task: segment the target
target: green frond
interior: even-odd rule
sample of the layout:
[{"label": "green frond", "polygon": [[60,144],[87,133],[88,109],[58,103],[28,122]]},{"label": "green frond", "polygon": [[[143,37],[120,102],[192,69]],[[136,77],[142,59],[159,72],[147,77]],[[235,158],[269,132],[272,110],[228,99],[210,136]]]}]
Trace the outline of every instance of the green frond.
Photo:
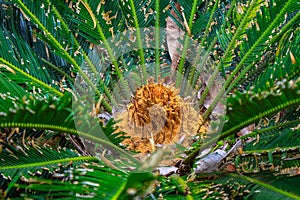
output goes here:
[{"label": "green frond", "polygon": [[157,82],[159,81],[159,77],[165,77],[162,75],[161,63],[160,58],[161,60],[161,54],[162,50],[161,49],[161,45],[163,42],[161,36],[161,29],[165,27],[166,23],[166,19],[168,14],[167,9],[168,3],[170,3],[166,1],[156,0],[154,9],[155,11],[155,65],[155,81]]},{"label": "green frond", "polygon": [[[242,68],[248,61],[249,58],[253,63],[261,58],[257,53],[264,51],[264,47],[263,49],[261,45],[268,41],[269,37],[273,36],[273,31],[280,26],[280,25],[284,20],[284,16],[289,12],[297,10],[299,5],[295,5],[293,1],[291,0],[286,2],[284,6],[274,19],[272,23],[268,27],[259,37],[251,47],[244,55],[240,62],[238,64],[227,79],[224,85],[218,95],[212,103],[212,104],[203,117],[206,118],[210,114],[222,95],[231,91],[245,74],[252,68],[252,64],[248,64],[247,67],[242,70],[237,77],[235,77]],[[235,34],[232,39],[234,45],[236,40],[241,33],[245,31],[253,17],[253,11],[255,14],[258,8],[259,2],[253,3],[253,1],[248,11],[242,22],[237,29]],[[233,46],[229,45],[224,54],[223,59],[223,63],[228,58],[226,54],[232,53]],[[291,21],[300,18],[297,14]],[[258,55],[254,58],[253,55]]]},{"label": "green frond", "polygon": [[[154,198],[173,199],[183,199],[181,200],[188,199],[193,199],[193,195],[190,195],[190,190],[196,190],[195,187],[197,186],[192,186],[188,183],[185,182],[187,178],[183,177],[180,177],[176,175],[172,175],[169,177],[157,177],[160,182],[160,186],[156,188],[155,189],[155,193],[154,195],[147,198],[148,199]],[[209,188],[209,186],[205,184],[199,184],[197,188],[201,187],[205,190]]]},{"label": "green frond", "polygon": [[[253,137],[261,137],[256,135],[266,134],[270,134],[268,133],[274,134],[282,130],[291,129],[289,128],[294,128],[300,123],[300,119],[297,119],[297,116],[295,120],[291,119],[283,122],[281,123],[273,123],[269,125],[266,127],[260,128],[259,130],[255,130],[250,133],[240,137],[242,139]],[[293,111],[294,113],[294,110]]]},{"label": "green frond", "polygon": [[[253,83],[254,91],[257,92],[268,89],[274,86],[278,80],[282,80],[285,79],[290,80],[299,77],[300,73],[299,67],[299,62],[298,55],[300,55],[300,51],[298,47],[300,42],[300,29],[296,28],[293,33],[288,33],[284,35],[280,42],[276,52],[276,56],[274,60],[274,64],[270,66],[267,66],[267,68],[264,72],[260,74],[258,79]],[[292,55],[296,60],[294,61],[290,60]],[[286,44],[283,47],[283,43]],[[260,87],[256,86],[260,85]]]},{"label": "green frond", "polygon": [[76,162],[83,162],[86,160],[92,161],[97,159],[94,157],[79,157],[78,153],[72,151],[68,149],[64,149],[56,150],[49,148],[51,147],[44,148],[29,146],[25,147],[17,146],[16,147],[12,146],[7,146],[1,154],[1,160],[5,161],[0,164],[0,169],[6,176],[10,176],[16,173],[20,170],[24,171],[27,170],[33,171],[42,167],[50,167],[54,165],[58,165],[63,163]]},{"label": "green frond", "polygon": [[[245,143],[245,146],[242,154],[235,157],[235,164],[238,170],[244,173],[257,173],[265,171],[270,171],[276,175],[286,175],[294,176],[298,173],[285,172],[285,170],[294,168],[298,168],[300,166],[300,162],[296,155],[299,153],[300,140],[299,139],[299,131],[295,130],[288,130],[281,131],[275,134],[263,134],[256,138],[251,139],[254,141]],[[285,140],[288,136],[289,140]]]},{"label": "green frond", "polygon": [[[0,199],[62,199],[176,199],[299,199],[299,156],[300,138],[299,134],[300,100],[299,58],[300,28],[300,5],[293,0],[236,0],[220,1],[178,0],[174,1],[150,0],[143,1],[133,0],[102,1],[84,0],[59,1],[5,0],[0,2],[0,18],[3,22],[0,28],[0,144]],[[208,133],[201,134],[191,133],[190,144],[179,149],[183,152],[174,156],[173,163],[163,162],[166,168],[155,168],[160,157],[155,153],[147,159],[140,161],[141,154],[136,155],[129,151],[124,140],[128,138],[113,117],[118,117],[118,112],[126,109],[139,88],[153,80],[177,88],[185,102],[195,105],[206,122],[210,124]],[[209,173],[189,172],[197,156],[212,153],[221,148],[226,152],[237,142],[242,140],[242,146],[216,163],[217,169]],[[165,27],[170,16],[185,35],[178,39],[180,57],[177,70],[172,70],[172,54],[167,36],[174,33]],[[215,121],[215,109],[220,101],[228,109]],[[255,124],[248,134],[242,135],[241,129]],[[159,175],[156,171],[165,172],[169,175]],[[150,147],[160,149],[160,143]],[[207,165],[206,161],[199,159],[200,164]],[[167,152],[163,147],[161,152]]]},{"label": "green frond", "polygon": [[259,153],[265,151],[281,151],[296,148],[300,146],[300,141],[299,130],[293,130],[293,128],[289,129],[284,129],[283,131],[269,132],[264,134],[260,134],[259,137],[253,139],[253,141],[247,143],[244,148],[244,152],[255,153],[255,152]]},{"label": "green frond", "polygon": [[[1,45],[0,58],[1,72],[5,73],[9,78],[22,85],[27,86],[27,89],[31,91],[33,86],[41,87],[41,89],[45,89],[49,92],[55,93],[61,96],[61,93],[56,86],[52,82],[49,73],[51,72],[44,68],[36,55],[27,42],[22,39],[19,35],[13,36],[17,33],[11,33],[4,28],[0,27],[0,35]],[[23,79],[19,80],[22,75]],[[7,68],[11,70],[9,72]],[[17,73],[17,75],[14,74]]]},{"label": "green frond", "polygon": [[[192,45],[191,42],[190,36],[187,34],[185,34],[185,36],[183,40],[183,47],[181,53],[180,59],[179,61],[175,85],[175,87],[179,87],[181,85],[180,83],[182,80],[182,76],[184,71],[183,67],[184,67],[185,60],[187,55],[187,51],[190,46]],[[183,18],[183,23],[185,23],[188,29],[191,30],[193,29],[194,16],[196,12],[198,5],[198,1],[196,0],[194,0],[192,4],[184,4],[187,5],[193,6],[190,8],[189,17],[190,18]],[[183,15],[178,13],[177,15],[179,16]],[[184,2],[180,2],[183,4],[185,3]],[[182,86],[184,87],[183,84]]]},{"label": "green frond", "polygon": [[[230,198],[235,198],[233,199],[239,198],[262,199],[300,199],[299,195],[294,193],[295,190],[291,190],[293,191],[292,193],[288,187],[283,189],[277,187],[280,185],[284,186],[284,184],[278,184],[285,179],[280,179],[275,181],[270,179],[265,179],[265,177],[271,177],[267,174],[264,174],[263,177],[253,176],[245,176],[231,173],[223,176],[219,180],[215,181],[222,183],[222,187],[224,188],[224,192],[232,191]],[[299,178],[292,178],[291,182],[287,185],[293,187],[291,183],[297,180]],[[272,186],[275,182],[277,182],[276,186]]]},{"label": "green frond", "polygon": [[[259,52],[263,52],[265,48],[262,48],[261,44],[265,43],[270,37],[274,37],[274,36],[273,32],[284,22],[285,18],[284,16],[288,13],[291,12],[299,10],[300,6],[300,5],[295,4],[294,1],[290,0],[290,1],[285,2],[284,6],[276,16],[272,22],[268,27],[268,28],[261,33],[259,37],[251,47],[244,55],[238,65],[234,70],[231,75],[226,82],[227,83],[232,80],[237,71],[241,69],[242,65],[246,64],[248,62],[252,62],[252,63],[259,59],[261,54],[259,54]],[[230,91],[243,76],[251,69],[252,65],[248,64],[246,68],[244,68],[236,79],[232,82],[227,90]],[[298,20],[300,19],[300,15],[298,13],[297,15],[293,17],[290,21],[294,20]],[[257,55],[254,59],[253,55]],[[287,23],[286,26],[290,23]],[[275,33],[277,33],[278,34],[276,30]]]},{"label": "green frond", "polygon": [[[7,67],[15,73],[16,72],[18,72],[18,76],[19,75],[26,77],[22,80],[27,80],[29,81],[24,83],[27,84],[28,84],[30,89],[32,88],[33,91],[33,86],[38,86],[37,90],[38,89],[41,90],[45,89],[50,92],[59,95],[57,96],[62,96],[62,93],[56,89],[43,82],[27,73],[20,69],[16,66],[1,58],[0,57],[0,61],[3,66]],[[11,75],[12,76],[8,76],[12,79],[14,79],[15,78]]]},{"label": "green frond", "polygon": [[[237,46],[237,45],[236,41],[243,35],[245,30],[248,26],[253,16],[257,11],[261,2],[262,1],[255,1],[255,0],[250,3],[248,8],[243,17],[241,22],[234,33],[231,39],[229,40],[228,38],[229,43],[226,45],[227,47],[224,51],[222,58],[217,67],[217,69],[226,68],[225,66],[233,60],[234,54],[233,56],[234,51],[233,51]],[[221,97],[224,93],[225,89],[231,81],[230,79],[232,79],[239,69],[235,67],[235,71],[232,72],[230,77],[229,77],[225,83],[225,84],[213,102],[204,115],[204,117],[206,120],[208,116],[212,111]],[[208,87],[206,87],[201,97],[200,102],[202,103],[207,96],[209,91],[212,88]],[[209,86],[215,81],[217,76],[219,73],[219,71],[215,70],[208,83]],[[228,37],[228,33],[227,33],[225,37]]]},{"label": "green frond", "polygon": [[[70,94],[66,94],[58,99],[55,97],[50,96],[46,97],[41,97],[28,95],[20,97],[16,97],[8,95],[1,96],[1,106],[2,116],[0,121],[1,127],[17,127],[19,126],[25,128],[37,128],[46,129],[52,127],[63,132],[69,129],[71,130],[75,129],[74,121],[70,116],[72,113],[67,109],[71,106],[72,100]],[[70,132],[74,134],[74,131],[70,131]]]},{"label": "green frond", "polygon": [[15,83],[17,82],[12,81],[4,74],[0,73],[0,83],[2,87],[0,89],[0,94],[4,96],[9,94],[15,97],[22,98],[26,93],[24,89],[19,85]]},{"label": "green frond", "polygon": [[[15,27],[10,28],[12,29],[7,29],[7,27],[1,26],[0,28],[0,32],[1,48],[0,55],[2,59],[16,66],[21,70],[38,79],[48,84],[51,84],[51,76],[49,71],[43,68],[37,56],[32,48],[31,49],[30,43],[26,43],[29,41],[25,41],[21,35],[17,34],[17,31]],[[21,31],[26,32],[26,29]],[[10,21],[11,23],[15,22]]]},{"label": "green frond", "polygon": [[140,28],[146,27],[153,26],[155,25],[154,18],[155,20],[155,14],[152,9],[155,8],[155,1],[146,1],[140,2],[136,0],[128,1],[119,0],[119,4],[122,11],[123,15],[126,20],[126,26],[129,27],[133,27],[138,28],[136,27],[137,23]]},{"label": "green frond", "polygon": [[[143,83],[146,84],[147,82],[147,75],[145,63],[145,59],[142,41],[141,35],[140,28],[149,25],[146,23],[147,24],[142,23],[148,20],[147,19],[142,21],[139,19],[144,19],[145,12],[146,13],[150,14],[146,17],[150,19],[154,17],[153,13],[149,13],[147,10],[152,7],[151,3],[154,3],[154,1],[150,1],[149,2],[145,1],[142,3],[138,2],[140,1],[128,0],[130,1],[122,1],[121,6],[122,4],[121,8],[123,9],[123,14],[129,23],[129,26],[131,26],[135,28],[135,34],[138,45],[138,50],[140,61],[141,69],[142,67]],[[147,4],[150,2],[150,6]],[[130,18],[127,17],[130,16]]]},{"label": "green frond", "polygon": [[[59,168],[54,170],[45,168],[40,169],[42,174],[38,171],[34,171],[19,180],[15,186],[21,194],[21,196],[28,198],[42,198],[46,195],[50,198],[66,198],[70,199],[74,198],[117,199],[126,199],[136,197],[141,197],[145,195],[144,188],[152,184],[155,178],[150,172],[140,173],[127,173],[102,166],[104,164],[100,161],[96,161],[92,162],[88,161],[81,164],[74,162],[73,164],[63,165]],[[15,197],[13,193],[8,193],[11,197]],[[130,192],[133,189],[134,193]]]},{"label": "green frond", "polygon": [[[16,128],[51,130],[60,132],[64,132],[71,135],[78,135],[87,140],[93,141],[121,154],[135,162],[137,161],[120,148],[112,143],[104,134],[102,124],[98,122],[99,121],[83,113],[88,112],[82,107],[78,107],[72,111],[70,109],[72,106],[72,99],[70,94],[65,94],[63,97],[58,99],[50,96],[46,97],[26,96],[19,98],[14,98],[8,95],[2,96],[0,100],[1,102],[0,107],[1,113],[0,128]],[[109,137],[116,143],[122,139],[122,133],[120,133]],[[116,131],[109,126],[105,130],[107,131],[106,135],[110,135]]]},{"label": "green frond", "polygon": [[[200,74],[201,74],[205,64],[208,64],[207,61],[210,52],[212,52],[214,46],[215,46],[217,39],[217,37],[210,31],[213,25],[212,26],[212,21],[219,18],[219,16],[216,16],[216,11],[218,7],[219,2],[217,1],[216,1],[213,6],[208,7],[209,11],[205,13],[199,12],[196,19],[195,18],[194,24],[192,30],[192,34],[196,34],[197,35],[196,29],[200,28],[200,30],[199,31],[204,28],[204,32],[201,39],[200,45],[203,46],[207,46],[207,48],[205,48],[205,52],[203,55],[202,48],[199,48],[195,57],[195,65],[197,66],[194,66],[189,74],[189,78],[188,79],[191,84],[191,87],[194,88],[198,81]],[[199,102],[199,105],[203,105],[205,98],[208,94],[208,90],[202,94],[202,97]],[[209,84],[208,82],[207,88],[211,88],[212,86],[212,80]],[[226,14],[228,15],[231,13],[230,11]],[[207,21],[207,19],[208,14],[209,15],[209,19]],[[199,83],[200,86],[204,83]],[[198,85],[197,89],[201,88]],[[223,13],[221,10],[221,17]],[[209,38],[213,38],[212,40]]]},{"label": "green frond", "polygon": [[277,86],[273,88],[268,91],[264,91],[257,94],[253,94],[249,91],[248,93],[244,94],[237,92],[228,100],[228,104],[229,110],[228,115],[228,120],[225,124],[223,130],[222,138],[232,134],[249,125],[258,121],[263,118],[271,115],[282,110],[294,107],[298,105],[300,100],[299,95],[300,80],[299,79],[295,81],[291,80],[291,81],[287,83],[283,82],[278,82]]},{"label": "green frond", "polygon": [[121,192],[125,185],[128,175],[120,171],[117,171],[101,166],[102,162],[96,161],[94,165],[88,162],[83,162],[79,163],[75,161],[75,162],[67,164],[62,164],[58,167],[44,167],[37,170],[32,170],[31,173],[24,175],[17,181],[12,189],[14,192],[7,191],[7,197],[16,197],[16,193],[26,198],[36,198],[41,199],[46,195],[50,198],[69,198],[88,197],[92,196],[96,198],[108,197],[111,199],[117,199],[113,197]]},{"label": "green frond", "polygon": [[[40,5],[32,2],[26,2],[16,1],[16,2],[20,8],[32,22],[37,24],[37,26],[41,33],[35,33],[51,47],[53,52],[59,56],[63,57],[67,61],[71,64],[74,68],[83,78],[94,90],[100,97],[99,91],[83,71],[80,67],[81,62],[78,62],[78,57],[82,62],[82,58],[77,50],[73,49],[70,53],[68,48],[66,48],[67,44],[62,40],[65,38],[57,36],[55,29],[60,29],[60,26],[60,25],[55,24],[55,22],[50,18],[46,12],[48,12],[44,6],[50,6],[50,4],[45,4],[41,3]],[[35,9],[34,10],[35,6],[39,6],[43,9]],[[52,13],[51,11],[52,17],[56,17]]]}]

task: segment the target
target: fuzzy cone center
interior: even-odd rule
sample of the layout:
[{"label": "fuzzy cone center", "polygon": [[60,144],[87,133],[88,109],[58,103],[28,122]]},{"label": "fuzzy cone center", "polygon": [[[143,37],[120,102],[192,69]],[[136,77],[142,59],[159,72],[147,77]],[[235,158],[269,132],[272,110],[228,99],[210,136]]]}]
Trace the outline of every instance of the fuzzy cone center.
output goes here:
[{"label": "fuzzy cone center", "polygon": [[187,146],[190,142],[191,135],[195,135],[198,133],[204,133],[208,127],[203,125],[203,120],[201,116],[193,107],[191,103],[185,101],[178,95],[178,91],[174,88],[158,83],[148,83],[137,90],[133,98],[124,111],[116,114],[117,119],[121,120],[118,124],[119,128],[127,134],[130,138],[124,140],[123,143],[128,149],[144,153],[149,153],[154,151],[158,147],[168,144],[180,143],[180,145]]}]

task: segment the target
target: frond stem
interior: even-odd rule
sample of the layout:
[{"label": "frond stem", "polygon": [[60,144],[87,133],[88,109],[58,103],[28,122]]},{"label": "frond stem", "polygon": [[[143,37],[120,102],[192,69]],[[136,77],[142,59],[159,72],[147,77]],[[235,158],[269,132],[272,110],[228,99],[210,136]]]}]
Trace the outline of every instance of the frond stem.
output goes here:
[{"label": "frond stem", "polygon": [[[253,0],[250,4],[250,6],[247,11],[245,15],[236,32],[232,38],[223,56],[223,59],[221,60],[226,60],[227,56],[231,53],[232,49],[235,47],[237,38],[240,36],[249,22],[249,18],[251,15],[254,9],[256,8],[257,0]],[[223,87],[220,92],[219,92],[217,96],[214,100],[212,104],[205,113],[203,117],[205,121],[206,120],[207,120],[212,111],[217,104],[217,103],[223,95],[225,91],[225,90]],[[199,101],[203,103],[209,93],[209,87],[206,87]],[[211,86],[217,77],[218,73],[213,73],[213,74],[210,79],[208,84]],[[218,63],[217,69],[221,69],[223,63],[222,61]],[[232,74],[234,73],[233,71]]]},{"label": "frond stem", "polygon": [[78,64],[74,59],[61,45],[56,39],[47,29],[39,20],[26,6],[21,0],[17,0],[17,2],[21,9],[33,20],[42,31],[44,31],[44,35],[53,43],[54,47],[60,51],[70,63],[70,64],[74,66],[74,67],[83,78],[93,89],[100,97],[100,92],[89,79],[85,73],[83,72]]},{"label": "frond stem", "polygon": [[[176,81],[175,86],[177,89],[180,86],[182,73],[183,72],[183,68],[188,47],[190,43],[190,38],[187,33],[186,35],[185,33],[184,47],[183,45],[182,55],[181,55],[179,64],[178,69]],[[197,8],[198,0],[194,0],[193,3],[190,16],[188,25],[190,30],[192,30],[193,22],[195,13]]]},{"label": "frond stem", "polygon": [[289,122],[282,123],[269,127],[254,131],[250,133],[240,137],[240,139],[244,139],[258,135],[262,133],[270,132],[271,131],[276,130],[282,127],[292,127],[297,125],[300,124],[300,119],[296,119],[298,120],[287,121]]},{"label": "frond stem", "polygon": [[62,93],[56,89],[43,82],[27,73],[20,69],[16,66],[10,63],[2,58],[0,58],[0,62],[1,62],[6,65],[13,69],[14,70],[20,73],[31,80],[35,83],[42,86],[43,87],[56,94],[60,96],[63,96],[63,93]]},{"label": "frond stem", "polygon": [[155,81],[158,82],[158,78],[160,74],[161,70],[160,61],[160,0],[156,0],[155,5],[156,13],[155,30],[155,65]]},{"label": "frond stem", "polygon": [[[203,119],[207,119],[210,114],[217,104],[220,99],[223,95],[228,93],[239,81],[247,72],[252,66],[253,65],[248,65],[240,74],[234,81],[235,76],[240,70],[244,65],[244,64],[250,55],[252,55],[255,50],[259,45],[263,44],[263,42],[272,31],[275,27],[280,21],[285,14],[286,10],[290,6],[288,5],[294,1],[291,0],[287,2],[283,8],[270,25],[258,39],[244,56],[240,62],[233,71],[226,81],[224,85],[219,93],[205,113]],[[231,42],[235,42],[235,38],[236,34],[235,34]],[[254,2],[251,6],[248,11],[251,10],[252,5],[254,5]],[[242,23],[240,24],[242,24],[247,17],[245,17]]]},{"label": "frond stem", "polygon": [[67,127],[49,124],[45,124],[27,123],[22,123],[4,122],[0,122],[0,127],[3,128],[11,128],[15,127],[24,128],[45,129],[50,130],[67,133],[73,135],[77,135],[82,136],[82,137],[99,143],[107,146],[113,149],[117,152],[125,156],[130,160],[136,164],[140,163],[139,162],[127,152],[111,143],[111,142],[89,134],[72,128],[67,128]]},{"label": "frond stem", "polygon": [[82,156],[78,157],[66,158],[61,159],[51,160],[50,161],[38,162],[29,163],[17,165],[13,165],[0,167],[0,170],[20,169],[25,168],[35,167],[39,167],[47,165],[51,165],[56,164],[69,162],[86,161],[95,161],[99,160],[95,157],[87,156]]},{"label": "frond stem", "polygon": [[290,198],[295,199],[300,199],[300,197],[292,193],[290,193],[279,188],[273,186],[266,183],[253,178],[251,178],[247,176],[235,174],[233,173],[229,173],[228,175],[236,179],[249,181],[250,182],[258,185],[262,187],[275,192]]},{"label": "frond stem", "polygon": [[144,84],[147,84],[147,73],[145,63],[145,59],[143,49],[143,47],[141,39],[141,35],[139,27],[138,19],[135,7],[133,0],[129,0],[132,11],[134,23],[136,30],[136,35],[139,48],[139,55],[141,60],[140,62],[142,66],[142,71]]}]

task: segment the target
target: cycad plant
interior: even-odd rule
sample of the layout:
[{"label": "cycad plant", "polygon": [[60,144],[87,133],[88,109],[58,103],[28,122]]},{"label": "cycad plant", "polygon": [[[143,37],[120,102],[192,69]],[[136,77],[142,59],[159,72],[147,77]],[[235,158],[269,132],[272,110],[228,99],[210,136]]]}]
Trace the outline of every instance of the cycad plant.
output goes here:
[{"label": "cycad plant", "polygon": [[219,198],[230,199],[252,198],[263,199],[299,199],[300,151],[299,113],[300,107],[300,54],[299,3],[295,0],[225,0],[205,1],[193,0],[162,1],[156,0],[140,1],[134,0],[104,1],[76,0],[56,1],[43,0],[37,1],[1,0],[0,53],[0,172],[0,199],[49,199],[53,198],[76,199],[86,198],[95,199],[211,199]]}]

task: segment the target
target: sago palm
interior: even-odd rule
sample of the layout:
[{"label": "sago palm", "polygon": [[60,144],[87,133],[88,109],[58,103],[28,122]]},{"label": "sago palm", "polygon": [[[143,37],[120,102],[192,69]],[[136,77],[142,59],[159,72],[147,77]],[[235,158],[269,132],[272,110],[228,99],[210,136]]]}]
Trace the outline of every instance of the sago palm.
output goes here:
[{"label": "sago palm", "polygon": [[300,103],[300,54],[299,3],[295,0],[225,0],[205,1],[193,0],[163,1],[157,0],[139,1],[135,0],[103,1],[78,0],[56,1],[43,0],[37,1],[1,0],[0,53],[0,172],[0,198],[19,199],[73,198],[110,199],[187,199],[214,198],[235,199],[248,198],[263,199],[299,199],[300,151],[299,113]]}]

